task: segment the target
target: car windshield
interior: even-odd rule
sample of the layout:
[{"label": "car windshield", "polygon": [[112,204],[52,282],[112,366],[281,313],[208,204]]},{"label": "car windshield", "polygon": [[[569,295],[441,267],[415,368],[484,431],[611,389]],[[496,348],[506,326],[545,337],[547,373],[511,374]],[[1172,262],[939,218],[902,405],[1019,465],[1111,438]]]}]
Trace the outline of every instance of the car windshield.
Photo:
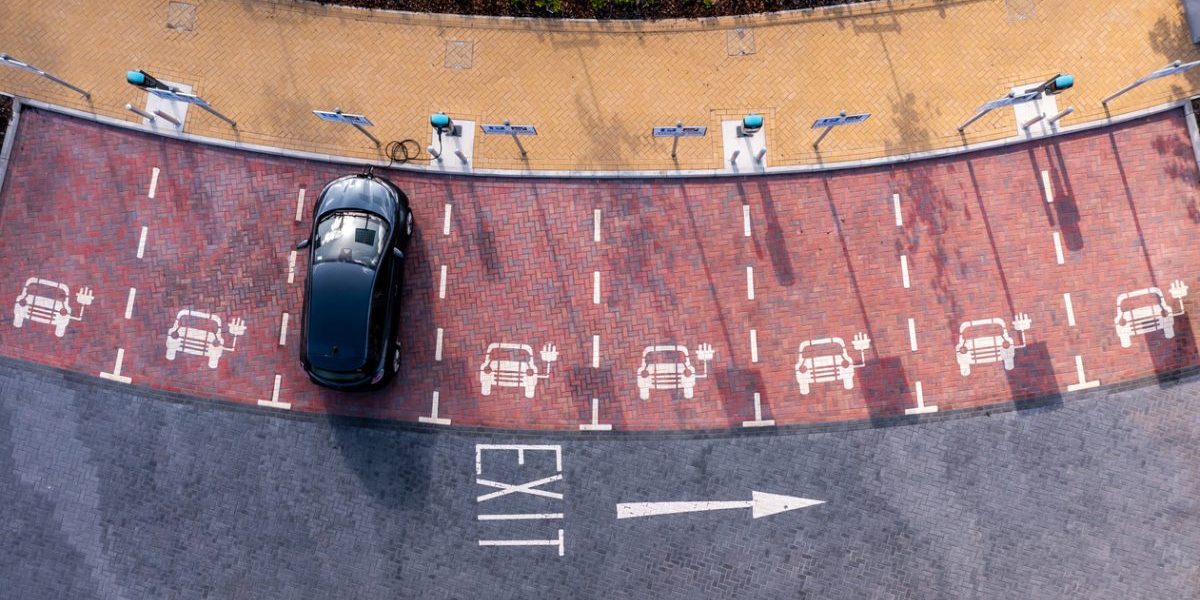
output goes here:
[{"label": "car windshield", "polygon": [[686,356],[681,352],[674,350],[666,351],[653,351],[646,354],[644,359],[646,363],[655,364],[673,364],[686,362]]},{"label": "car windshield", "polygon": [[489,360],[498,361],[505,361],[522,362],[530,359],[530,354],[521,349],[515,348],[494,348],[488,355]]},{"label": "car windshield", "polygon": [[335,382],[349,382],[361,379],[365,377],[365,373],[360,370],[349,371],[349,372],[334,371],[312,367],[311,369],[314,374],[323,379]]},{"label": "car windshield", "polygon": [[27,291],[30,295],[56,299],[62,299],[65,295],[61,289],[55,286],[38,283],[35,282],[27,286]]},{"label": "car windshield", "polygon": [[1120,310],[1127,311],[1144,307],[1159,306],[1162,302],[1162,298],[1156,294],[1151,293],[1125,298],[1120,304]]},{"label": "car windshield", "polygon": [[340,211],[326,216],[318,225],[314,253],[314,263],[333,262],[349,262],[373,269],[377,267],[382,256],[388,233],[386,223],[377,216],[369,213]]},{"label": "car windshield", "polygon": [[844,346],[836,343],[824,343],[811,346],[804,352],[808,356],[842,356],[845,350]]},{"label": "car windshield", "polygon": [[193,329],[212,330],[216,328],[214,323],[210,319],[198,317],[193,315],[183,315],[178,320],[180,326]]},{"label": "car windshield", "polygon": [[1005,332],[1003,327],[990,322],[989,324],[970,326],[963,333],[963,337],[968,338],[1003,337]]}]

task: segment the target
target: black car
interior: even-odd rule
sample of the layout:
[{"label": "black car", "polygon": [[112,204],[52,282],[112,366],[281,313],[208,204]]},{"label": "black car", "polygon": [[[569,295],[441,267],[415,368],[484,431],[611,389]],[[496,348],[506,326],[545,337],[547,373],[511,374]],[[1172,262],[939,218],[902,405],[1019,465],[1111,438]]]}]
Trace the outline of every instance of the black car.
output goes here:
[{"label": "black car", "polygon": [[402,287],[404,255],[413,230],[413,218],[406,195],[392,181],[369,172],[341,177],[325,186],[315,205],[311,235],[297,245],[297,249],[309,248],[308,274],[305,290],[301,345],[301,362],[310,379],[317,384],[339,390],[370,389],[384,385],[399,369],[400,294]]}]

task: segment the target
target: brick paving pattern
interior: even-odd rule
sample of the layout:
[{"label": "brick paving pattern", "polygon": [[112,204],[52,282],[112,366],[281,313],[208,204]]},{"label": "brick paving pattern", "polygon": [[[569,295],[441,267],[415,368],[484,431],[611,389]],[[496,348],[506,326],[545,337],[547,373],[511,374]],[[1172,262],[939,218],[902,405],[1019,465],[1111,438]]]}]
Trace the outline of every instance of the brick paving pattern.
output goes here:
[{"label": "brick paving pattern", "polygon": [[[271,399],[276,375],[282,376],[277,399],[299,410],[414,421],[431,413],[433,395],[453,425],[573,430],[590,421],[595,398],[600,422],[622,429],[695,429],[736,427],[755,418],[754,393],[759,394],[762,418],[785,424],[891,419],[924,405],[942,410],[1054,403],[1082,380],[1113,384],[1149,377],[1165,380],[1200,364],[1189,312],[1159,319],[1160,302],[1141,307],[1174,330],[1135,335],[1123,349],[1115,325],[1118,295],[1157,287],[1168,310],[1178,312],[1172,281],[1200,292],[1200,249],[1187,242],[1198,234],[1197,173],[1181,110],[1164,113],[1118,127],[958,157],[828,174],[733,179],[600,181],[487,179],[391,174],[411,198],[418,226],[406,271],[402,374],[382,392],[358,396],[327,392],[306,381],[297,361],[305,265],[301,253],[292,285],[287,283],[289,253],[312,223],[294,221],[300,189],[309,212],[323,183],[351,169],[200,146],[102,127],[40,110],[25,111],[0,208],[0,299],[17,300],[29,276],[65,283],[71,296],[87,285],[96,298],[58,339],[51,325],[27,321],[18,329],[9,311],[0,327],[0,353],[95,375],[112,371],[120,348],[123,374],[138,385],[247,403]],[[224,352],[214,370],[201,355],[166,356],[166,336],[183,308],[215,314],[224,321]],[[1029,315],[1025,346],[1011,351],[1013,370],[991,362],[960,374],[960,325],[999,318],[1008,333],[987,333],[986,323],[962,335],[1020,346],[1016,314]],[[486,350],[495,342],[527,347],[541,379],[521,379],[516,387],[483,388]],[[861,361],[853,342],[860,333],[870,338],[861,368],[833,367],[845,380],[813,382],[805,395],[798,382],[802,342],[840,337],[846,352],[818,342],[806,351],[810,360]],[[651,357],[695,377],[692,398],[682,389],[641,391],[642,356],[649,347]],[[231,320],[244,320],[247,332],[233,341]],[[290,314],[285,346],[279,345],[282,313]],[[130,287],[137,290],[130,318],[124,319]],[[557,361],[545,362],[546,344],[555,346]]]}]

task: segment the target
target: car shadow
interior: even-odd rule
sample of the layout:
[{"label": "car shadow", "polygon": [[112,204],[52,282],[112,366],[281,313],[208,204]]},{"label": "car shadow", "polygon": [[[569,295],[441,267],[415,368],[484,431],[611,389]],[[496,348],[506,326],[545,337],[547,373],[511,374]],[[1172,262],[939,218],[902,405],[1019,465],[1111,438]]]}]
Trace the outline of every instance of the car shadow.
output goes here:
[{"label": "car shadow", "polygon": [[1005,373],[1014,407],[1018,411],[1027,409],[1062,406],[1063,398],[1046,342],[1039,341],[1017,350],[1014,369]]},{"label": "car shadow", "polygon": [[905,409],[917,406],[915,389],[909,382],[901,360],[897,357],[885,357],[868,360],[856,375],[863,400],[867,409],[872,426],[886,425],[897,417],[905,416]]},{"label": "car shadow", "polygon": [[592,423],[592,398],[596,399],[598,408],[597,424],[611,424],[614,429],[626,426],[624,411],[616,396],[613,371],[612,367],[593,368],[589,365],[576,365],[571,368],[567,375],[568,386],[572,392],[573,413],[579,425]]},{"label": "car shadow", "polygon": [[1174,318],[1174,338],[1166,339],[1162,332],[1155,332],[1142,336],[1152,359],[1157,384],[1164,388],[1178,385],[1182,376],[1200,364],[1200,354],[1198,354],[1190,322],[1190,315],[1186,313]]},{"label": "car shadow", "polygon": [[438,432],[416,433],[408,435],[395,435],[395,426],[382,421],[329,414],[326,422],[329,428],[328,445],[340,454],[346,465],[352,469],[363,489],[368,491],[381,505],[395,509],[407,509],[418,515],[427,505],[431,488],[429,469]]},{"label": "car shadow", "polygon": [[760,393],[761,419],[770,420],[772,413],[769,409],[769,399],[761,372],[755,369],[741,369],[729,367],[714,371],[716,385],[731,426],[738,426],[744,421],[751,421],[755,420],[754,407],[754,393]]}]

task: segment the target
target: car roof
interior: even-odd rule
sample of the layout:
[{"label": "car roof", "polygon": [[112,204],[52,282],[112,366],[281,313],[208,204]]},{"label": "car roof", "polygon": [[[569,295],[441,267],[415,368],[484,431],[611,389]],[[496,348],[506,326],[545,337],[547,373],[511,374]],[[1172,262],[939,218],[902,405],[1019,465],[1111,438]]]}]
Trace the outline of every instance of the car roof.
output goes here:
[{"label": "car roof", "polygon": [[491,343],[487,348],[486,352],[490,352],[497,349],[522,350],[531,354],[532,354],[532,349],[529,345],[514,343]]},{"label": "car roof", "polygon": [[342,210],[354,210],[365,211],[378,215],[392,226],[398,205],[407,204],[398,188],[388,180],[378,176],[361,174],[341,177],[327,184],[322,191],[317,204],[317,221],[329,213]]},{"label": "car roof", "polygon": [[685,355],[688,355],[688,350],[686,346],[678,345],[659,345],[646,347],[642,355],[645,356],[652,352],[679,352]]},{"label": "car roof", "polygon": [[964,332],[967,328],[987,325],[997,325],[1006,329],[1007,329],[1007,324],[1002,318],[992,318],[990,319],[983,319],[965,322],[960,325],[960,333]]},{"label": "car roof", "polygon": [[369,333],[371,318],[383,318],[380,314],[371,315],[371,309],[386,310],[385,306],[371,307],[371,299],[377,270],[372,270],[353,263],[337,262],[326,262],[311,266],[306,329],[306,356],[311,365],[320,369],[345,372],[365,367],[369,354]]},{"label": "car roof", "polygon": [[1163,295],[1160,289],[1156,287],[1152,287],[1121,294],[1119,295],[1117,300],[1118,304],[1127,299],[1132,299],[1141,296],[1151,294],[1155,295],[1160,299],[1162,299]]},{"label": "car roof", "polygon": [[825,338],[821,338],[805,341],[800,344],[798,351],[802,351],[806,348],[813,346],[816,346],[828,344],[835,344],[841,347],[844,352],[845,348],[845,344],[843,339],[839,337],[827,337]]}]

